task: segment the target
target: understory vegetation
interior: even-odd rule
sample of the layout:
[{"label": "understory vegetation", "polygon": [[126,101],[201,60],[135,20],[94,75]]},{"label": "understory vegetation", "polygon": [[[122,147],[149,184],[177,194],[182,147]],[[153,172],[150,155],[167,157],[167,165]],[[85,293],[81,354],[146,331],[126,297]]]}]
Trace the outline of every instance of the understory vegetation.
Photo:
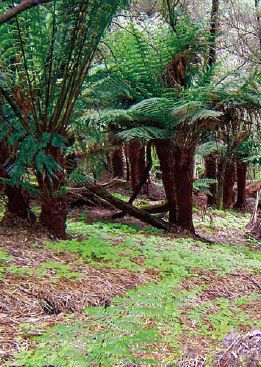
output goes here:
[{"label": "understory vegetation", "polygon": [[[34,323],[31,316],[25,310],[22,321],[12,337],[20,346],[15,358],[15,366],[41,367],[45,365],[80,367],[88,365],[92,366],[163,365],[175,365],[184,356],[193,361],[197,355],[203,357],[207,366],[224,353],[225,347],[221,342],[230,333],[248,332],[261,326],[258,315],[260,255],[257,251],[258,245],[254,238],[244,239],[240,246],[233,241],[233,236],[240,231],[242,236],[242,224],[248,222],[249,215],[214,210],[215,232],[220,234],[225,231],[231,237],[231,243],[210,244],[189,238],[176,238],[158,230],[120,223],[100,222],[90,224],[83,218],[77,221],[73,218],[69,219],[68,230],[74,237],[66,241],[53,242],[44,237],[39,245],[33,241],[20,246],[27,259],[19,259],[14,249],[15,243],[3,245],[0,254],[2,281],[9,279],[28,293],[28,302],[34,296],[41,305]],[[102,284],[97,285],[94,277],[94,292],[99,293],[101,298],[97,301],[82,293],[77,294],[79,286],[93,278],[88,271],[90,267],[104,272]],[[120,269],[130,278],[137,276],[134,289],[124,290],[119,280],[119,273],[110,274],[111,269]],[[32,261],[28,255],[39,250],[39,259]],[[211,234],[212,228],[201,223],[200,227]],[[51,284],[51,289],[43,291],[44,284]],[[108,290],[112,286],[115,297]],[[72,252],[73,260],[66,256]],[[18,303],[21,291],[17,291]],[[36,284],[32,288],[28,284]]]},{"label": "understory vegetation", "polygon": [[259,0],[14,0],[0,1],[0,352],[0,365],[4,367],[171,367],[258,367],[261,362],[260,288],[261,186],[260,82],[261,24]]}]

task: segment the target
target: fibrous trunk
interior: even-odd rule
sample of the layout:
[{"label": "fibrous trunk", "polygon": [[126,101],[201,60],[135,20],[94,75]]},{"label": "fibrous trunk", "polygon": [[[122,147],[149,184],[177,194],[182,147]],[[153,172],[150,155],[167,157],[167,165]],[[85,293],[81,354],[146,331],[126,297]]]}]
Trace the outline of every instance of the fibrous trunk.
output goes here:
[{"label": "fibrous trunk", "polygon": [[[64,175],[64,170],[59,170],[61,171],[57,171],[54,177],[50,177],[46,172],[42,173],[37,172],[37,176],[40,189],[41,193],[42,203],[41,213],[39,219],[41,224],[49,230],[56,238],[61,239],[66,239],[66,221],[68,210],[67,205],[64,199],[60,194],[59,191],[64,183],[65,176]],[[47,148],[47,153],[51,155],[58,165],[59,164],[61,168],[66,163],[61,150],[51,147]]]},{"label": "fibrous trunk", "polygon": [[175,180],[176,196],[177,208],[177,225],[186,230],[190,232],[194,233],[195,231],[192,218],[193,200],[192,194],[193,192],[193,176],[194,154],[195,148],[181,148],[177,147],[174,152],[175,162],[175,174],[174,178]]},{"label": "fibrous trunk", "polygon": [[67,210],[67,206],[63,200],[54,199],[49,201],[49,200],[42,202],[41,214],[39,219],[41,224],[46,228],[47,228],[49,232],[59,239],[66,239],[66,226]]},{"label": "fibrous trunk", "polygon": [[124,177],[124,163],[122,147],[119,147],[115,149],[114,150],[112,153],[111,160],[112,170],[112,174],[115,179],[116,177],[120,178]]},{"label": "fibrous trunk", "polygon": [[227,164],[227,162],[226,158],[221,156],[219,159],[218,166],[217,179],[218,185],[217,183],[216,201],[217,209],[222,210],[223,206],[223,198],[224,184],[225,172]]},{"label": "fibrous trunk", "polygon": [[[36,218],[30,208],[30,199],[28,194],[24,190],[19,187],[11,186],[7,184],[2,185],[1,191],[6,194],[7,198],[6,210],[2,222],[8,224],[16,224],[20,219],[25,220],[29,223],[27,224],[32,224],[35,222]],[[5,167],[5,162],[8,158],[9,154],[7,150],[6,150],[4,146],[0,146],[0,177],[9,178],[7,171]]]},{"label": "fibrous trunk", "polygon": [[235,174],[235,166],[234,162],[228,162],[226,166],[224,178],[223,187],[223,208],[225,209],[229,209],[233,208],[234,202],[234,194]]},{"label": "fibrous trunk", "polygon": [[173,224],[177,224],[176,211],[177,207],[176,198],[175,183],[174,179],[175,169],[175,164],[173,151],[172,144],[170,140],[159,140],[155,142],[156,151],[159,159],[161,172],[162,172],[162,180],[165,192],[169,207],[169,222]]},{"label": "fibrous trunk", "polygon": [[[212,179],[216,179],[217,177],[217,159],[215,156],[211,155],[210,155],[205,158],[206,179],[207,178]],[[208,206],[212,206],[212,207],[216,205],[216,184],[211,184],[209,187],[210,194],[207,195],[207,202]]]},{"label": "fibrous trunk", "polygon": [[16,223],[19,219],[26,220],[29,224],[33,224],[35,222],[36,218],[32,212],[29,205],[29,195],[25,191],[18,187],[14,187],[7,185],[5,191],[7,198],[6,212],[2,222],[9,224]]},{"label": "fibrous trunk", "polygon": [[241,209],[245,207],[246,195],[246,187],[247,167],[247,163],[245,162],[237,162],[236,169],[237,167],[237,200],[235,206],[236,208]]},{"label": "fibrous trunk", "polygon": [[131,185],[133,192],[141,181],[145,168],[145,149],[144,144],[137,140],[133,140],[135,141],[130,142],[128,148],[129,154],[131,181]]}]

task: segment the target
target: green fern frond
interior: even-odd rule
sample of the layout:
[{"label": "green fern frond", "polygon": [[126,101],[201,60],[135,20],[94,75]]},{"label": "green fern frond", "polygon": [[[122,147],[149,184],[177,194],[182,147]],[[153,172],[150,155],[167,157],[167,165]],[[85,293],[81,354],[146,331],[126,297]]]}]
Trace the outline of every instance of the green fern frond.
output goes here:
[{"label": "green fern frond", "polygon": [[118,137],[122,140],[128,142],[137,139],[144,142],[149,141],[153,139],[165,139],[169,137],[169,130],[167,129],[162,129],[154,127],[148,126],[140,126],[130,129],[128,129],[117,134]]}]

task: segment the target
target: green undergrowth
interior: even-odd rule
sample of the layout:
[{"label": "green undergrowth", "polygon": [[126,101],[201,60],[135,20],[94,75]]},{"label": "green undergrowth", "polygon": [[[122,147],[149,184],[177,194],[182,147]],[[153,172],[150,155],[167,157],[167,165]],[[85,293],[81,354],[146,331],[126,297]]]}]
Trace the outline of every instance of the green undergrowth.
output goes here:
[{"label": "green undergrowth", "polygon": [[[67,322],[48,329],[42,336],[35,339],[35,349],[30,351],[24,351],[17,355],[16,366],[41,367],[45,365],[74,367],[99,366],[105,367],[124,366],[135,364],[149,366],[165,366],[178,360],[182,347],[180,340],[182,334],[187,336],[187,341],[196,336],[209,337],[210,351],[214,349],[227,333],[236,328],[256,326],[254,322],[232,302],[223,298],[218,298],[212,302],[208,301],[197,307],[192,307],[187,311],[188,323],[184,324],[181,320],[181,316],[185,308],[194,303],[202,290],[201,286],[190,289],[180,290],[179,286],[183,277],[168,277],[157,284],[149,284],[127,292],[123,298],[114,298],[110,307],[89,307],[85,309],[86,319],[71,321],[69,317]],[[193,331],[188,327],[193,324]]]},{"label": "green undergrowth", "polygon": [[75,239],[66,241],[50,242],[46,244],[49,248],[63,252],[71,252],[78,253],[81,259],[97,267],[125,268],[132,271],[156,270],[164,276],[169,275],[182,274],[187,277],[197,269],[208,269],[216,272],[222,274],[230,273],[233,269],[244,269],[245,271],[250,268],[258,270],[261,258],[259,254],[254,252],[247,248],[243,248],[232,247],[228,245],[210,245],[188,238],[172,238],[174,237],[159,234],[158,236],[148,230],[144,231],[134,227],[129,227],[126,225],[106,223],[87,224],[78,222],[76,223],[71,222],[69,225],[69,230],[75,233],[88,236],[87,240],[79,241]]},{"label": "green undergrowth", "polygon": [[11,256],[8,255],[4,250],[0,248],[0,279],[1,281],[4,277],[4,273],[6,268],[7,262],[11,260]]},{"label": "green undergrowth", "polygon": [[216,341],[222,341],[228,333],[243,326],[246,327],[260,327],[261,323],[257,321],[250,319],[246,313],[242,311],[239,306],[244,303],[245,304],[254,299],[259,303],[258,295],[254,294],[243,299],[245,300],[240,299],[232,301],[228,299],[221,297],[218,298],[213,301],[208,301],[198,306],[194,307],[187,313],[194,327],[194,331],[187,330],[188,335],[194,336],[197,335],[207,337],[214,342]]},{"label": "green undergrowth", "polygon": [[236,211],[230,210],[226,210],[208,209],[208,213],[203,219],[200,215],[200,210],[195,210],[196,215],[194,217],[194,221],[196,228],[198,227],[209,229],[215,231],[241,230],[246,226],[250,219],[250,213],[244,213]]},{"label": "green undergrowth", "polygon": [[[130,271],[149,274],[151,280],[146,284],[127,291],[124,296],[115,298],[105,307],[86,307],[77,322],[71,314],[64,322],[46,330],[42,336],[33,339],[33,348],[19,352],[12,363],[17,366],[36,367],[49,366],[66,367],[110,367],[138,365],[151,366],[160,366],[175,365],[183,351],[185,339],[189,345],[192,340],[208,339],[209,355],[217,347],[222,339],[232,331],[260,326],[241,307],[245,307],[252,302],[259,302],[256,294],[231,298],[218,297],[210,301],[202,301],[200,296],[212,286],[206,283],[204,276],[210,273],[219,283],[220,275],[242,272],[255,275],[260,269],[261,259],[259,254],[250,249],[225,244],[212,245],[189,238],[175,238],[158,231],[120,224],[102,222],[90,224],[69,221],[68,231],[86,238],[80,241],[76,239],[45,243],[48,248],[59,252],[72,252],[79,256],[78,260],[80,264],[85,262],[94,267],[126,269]],[[53,265],[42,267],[42,274],[51,269]],[[58,273],[69,272],[68,268],[61,267]],[[191,287],[185,286],[187,279],[192,280]]]},{"label": "green undergrowth", "polygon": [[41,278],[45,277],[51,279],[51,282],[57,282],[61,279],[77,279],[81,278],[81,274],[77,272],[71,271],[71,267],[69,265],[58,262],[52,261],[47,261],[49,262],[44,262],[36,268],[34,269],[26,267],[19,267],[15,265],[11,265],[5,268],[6,272],[14,274],[18,276],[25,276],[23,275],[33,276]]}]

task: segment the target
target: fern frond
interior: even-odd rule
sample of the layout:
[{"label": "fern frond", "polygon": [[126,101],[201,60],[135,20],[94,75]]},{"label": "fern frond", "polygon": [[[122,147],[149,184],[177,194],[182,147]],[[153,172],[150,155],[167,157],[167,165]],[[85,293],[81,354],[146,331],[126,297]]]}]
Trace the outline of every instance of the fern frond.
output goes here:
[{"label": "fern frond", "polygon": [[167,129],[162,129],[154,127],[148,126],[140,126],[130,129],[128,129],[117,134],[118,137],[122,140],[128,142],[137,139],[144,142],[149,141],[152,139],[165,139],[169,137],[169,130]]}]

